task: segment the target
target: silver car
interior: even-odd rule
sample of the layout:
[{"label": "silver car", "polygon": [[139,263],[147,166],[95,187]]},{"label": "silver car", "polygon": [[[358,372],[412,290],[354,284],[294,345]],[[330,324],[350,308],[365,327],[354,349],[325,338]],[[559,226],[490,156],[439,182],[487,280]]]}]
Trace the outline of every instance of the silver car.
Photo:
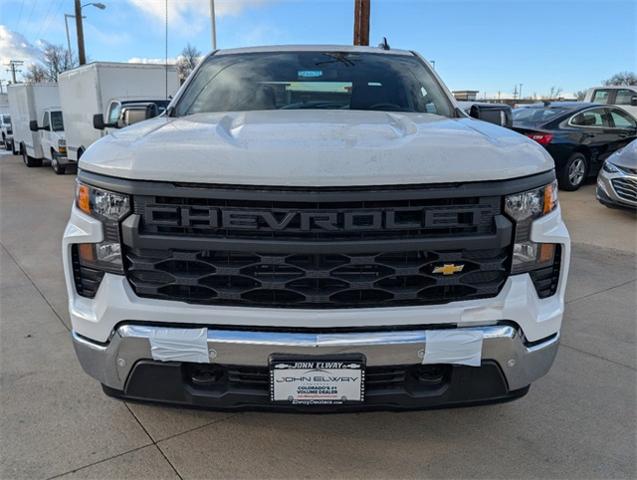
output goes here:
[{"label": "silver car", "polygon": [[633,210],[637,210],[637,139],[622,149],[617,151],[606,160],[598,175],[596,192],[597,198],[600,202],[608,207],[615,208],[627,208]]}]

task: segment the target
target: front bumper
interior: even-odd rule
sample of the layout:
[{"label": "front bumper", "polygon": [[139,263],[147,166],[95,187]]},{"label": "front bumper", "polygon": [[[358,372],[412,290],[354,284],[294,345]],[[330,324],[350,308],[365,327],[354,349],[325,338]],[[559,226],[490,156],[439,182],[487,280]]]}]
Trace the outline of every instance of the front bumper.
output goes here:
[{"label": "front bumper", "polygon": [[[109,393],[128,398],[221,408],[277,408],[269,402],[267,369],[270,357],[276,354],[295,354],[307,357],[363,354],[368,371],[373,372],[376,367],[399,367],[408,372],[420,368],[427,345],[427,330],[382,331],[334,333],[311,333],[207,329],[208,364],[223,371],[249,368],[251,377],[257,377],[261,373],[267,382],[242,384],[226,380],[222,377],[211,386],[204,388],[190,382],[188,373],[193,365],[181,362],[160,362],[153,360],[150,340],[160,329],[165,334],[171,328],[149,325],[125,324],[118,327],[108,343],[99,345],[73,332],[75,350],[84,370],[103,384]],[[462,329],[483,335],[481,367],[453,366],[434,383],[405,380],[401,383],[374,389],[375,384],[366,387],[366,400],[358,408],[416,408],[504,400],[517,397],[535,380],[547,373],[555,358],[560,335],[555,334],[539,342],[528,343],[520,329],[511,323],[491,326],[469,327]]]}]

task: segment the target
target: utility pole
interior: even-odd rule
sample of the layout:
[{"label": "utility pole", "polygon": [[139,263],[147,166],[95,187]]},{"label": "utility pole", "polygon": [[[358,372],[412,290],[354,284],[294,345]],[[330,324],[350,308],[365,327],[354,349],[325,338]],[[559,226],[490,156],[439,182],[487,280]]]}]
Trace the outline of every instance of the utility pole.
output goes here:
[{"label": "utility pole", "polygon": [[21,72],[21,70],[17,70],[16,67],[21,65],[25,62],[18,60],[10,60],[8,64],[5,64],[10,68],[5,71],[10,71],[12,75],[13,83],[17,83],[16,74]]},{"label": "utility pole", "polygon": [[81,10],[82,6],[81,5],[80,0],[74,0],[75,12],[76,25],[76,29],[78,40],[78,51],[79,65],[83,65],[86,64],[86,59],[85,55],[84,42],[83,26]]},{"label": "utility pole", "polygon": [[355,0],[354,25],[354,45],[369,46],[370,13],[370,0]]},{"label": "utility pole", "polygon": [[210,0],[210,5],[211,27],[211,37],[212,49],[214,52],[217,48],[216,33],[216,22],[215,9],[214,0]]}]

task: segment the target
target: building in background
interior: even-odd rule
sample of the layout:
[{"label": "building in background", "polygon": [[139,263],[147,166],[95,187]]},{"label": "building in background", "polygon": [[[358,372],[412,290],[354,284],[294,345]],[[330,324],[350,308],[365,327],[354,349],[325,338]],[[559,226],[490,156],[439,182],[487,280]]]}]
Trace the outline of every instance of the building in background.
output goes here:
[{"label": "building in background", "polygon": [[477,90],[457,90],[452,92],[457,101],[473,101],[477,100],[477,98],[479,91]]}]

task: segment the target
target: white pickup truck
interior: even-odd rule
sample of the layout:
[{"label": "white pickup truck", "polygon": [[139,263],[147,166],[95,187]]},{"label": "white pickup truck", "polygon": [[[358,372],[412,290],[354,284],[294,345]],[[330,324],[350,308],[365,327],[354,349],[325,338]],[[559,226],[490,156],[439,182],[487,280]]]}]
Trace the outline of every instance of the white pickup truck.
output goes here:
[{"label": "white pickup truck", "polygon": [[167,114],[112,133],[92,145],[80,159],[75,203],[63,239],[63,255],[75,349],[82,367],[102,384],[106,393],[117,397],[228,409],[269,409],[319,411],[374,409],[406,409],[503,401],[519,398],[549,369],[557,353],[570,255],[570,239],[560,214],[553,160],[539,144],[506,128],[474,119],[462,111],[429,64],[412,51],[346,46],[281,46],[217,51],[205,58],[169,105]]}]

